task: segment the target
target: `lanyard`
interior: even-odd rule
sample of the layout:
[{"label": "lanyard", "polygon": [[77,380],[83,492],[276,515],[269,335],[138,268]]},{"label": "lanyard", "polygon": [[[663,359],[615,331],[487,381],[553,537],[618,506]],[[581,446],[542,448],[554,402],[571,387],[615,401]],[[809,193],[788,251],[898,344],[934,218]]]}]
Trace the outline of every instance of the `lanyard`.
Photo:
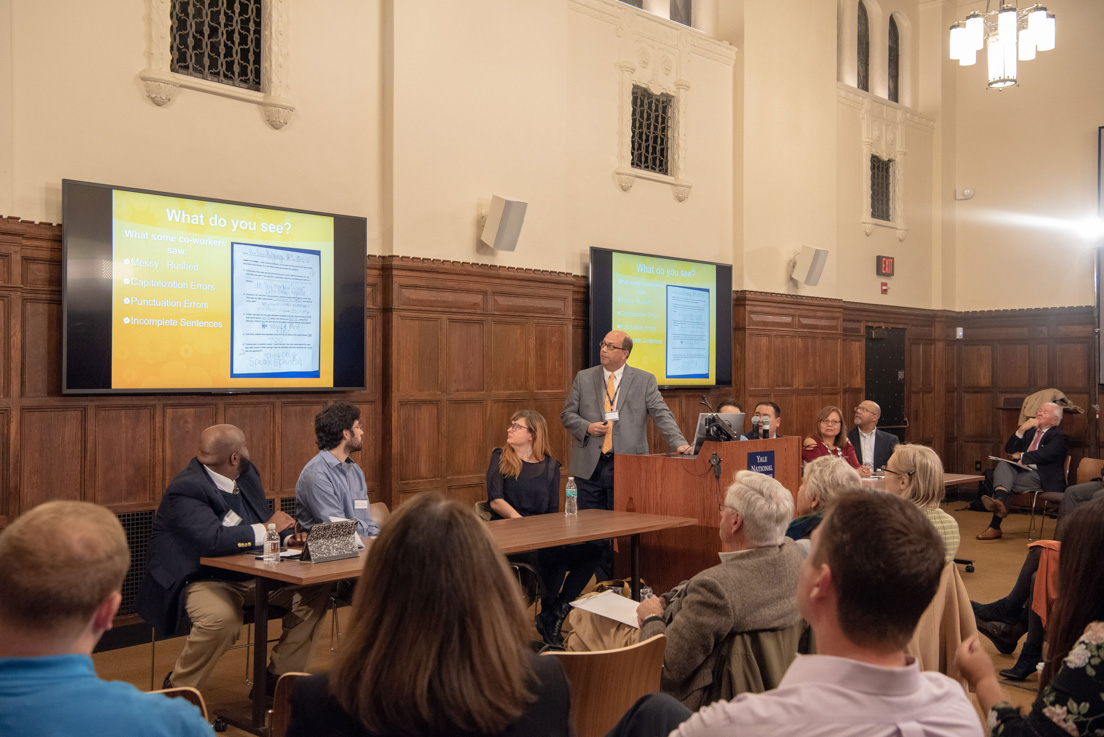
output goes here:
[{"label": "lanyard", "polygon": [[608,378],[603,386],[603,391],[606,398],[609,402],[611,411],[616,410],[616,399],[619,393],[621,381],[617,379],[616,375],[611,372],[611,377],[615,378],[615,390],[613,396],[611,397],[608,391]]}]

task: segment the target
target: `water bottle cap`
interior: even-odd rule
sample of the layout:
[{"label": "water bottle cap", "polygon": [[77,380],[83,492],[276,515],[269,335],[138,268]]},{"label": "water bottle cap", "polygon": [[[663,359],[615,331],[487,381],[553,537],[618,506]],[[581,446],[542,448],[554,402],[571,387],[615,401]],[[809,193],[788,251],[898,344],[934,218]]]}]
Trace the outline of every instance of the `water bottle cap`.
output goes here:
[{"label": "water bottle cap", "polygon": [[275,523],[271,523],[267,525],[267,528],[269,532],[275,532]]}]

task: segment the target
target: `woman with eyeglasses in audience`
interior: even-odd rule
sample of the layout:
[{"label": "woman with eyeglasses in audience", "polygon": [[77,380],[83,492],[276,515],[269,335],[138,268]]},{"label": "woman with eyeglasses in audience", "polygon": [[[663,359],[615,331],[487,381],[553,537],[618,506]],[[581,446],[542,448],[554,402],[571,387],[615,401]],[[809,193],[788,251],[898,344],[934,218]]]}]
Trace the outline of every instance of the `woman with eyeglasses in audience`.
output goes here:
[{"label": "woman with eyeglasses in audience", "polygon": [[963,642],[957,652],[956,663],[975,692],[983,709],[989,713],[989,733],[994,737],[1081,735],[1100,735],[1104,729],[1104,567],[1100,563],[1104,558],[1104,498],[1091,501],[1072,515],[1063,537],[1058,574],[1058,596],[1047,622],[1048,652],[1041,675],[1038,695],[1026,717],[1010,705],[998,680],[992,660],[982,648],[976,635]]},{"label": "woman with eyeglasses in audience", "polygon": [[[488,500],[494,519],[513,518],[559,512],[560,464],[549,455],[547,424],[542,415],[532,410],[520,410],[514,414],[508,427],[505,446],[494,450],[487,472]],[[592,577],[600,560],[600,552],[592,545],[584,544],[543,549],[519,560],[536,566],[541,579],[541,609],[536,618],[536,628],[545,642],[556,647],[563,647],[561,628],[570,610],[570,602],[578,598]]]},{"label": "woman with eyeglasses in audience", "polygon": [[558,659],[534,655],[527,643],[525,617],[519,591],[485,526],[468,506],[427,492],[400,506],[371,548],[356,590],[346,636],[331,672],[304,678],[295,685],[291,699],[290,737],[371,737],[429,735],[567,736],[571,734],[569,686]]},{"label": "woman with eyeglasses in audience", "polygon": [[929,447],[913,444],[898,444],[884,469],[886,491],[909,500],[927,516],[943,540],[945,549],[945,562],[953,561],[960,543],[960,531],[957,521],[938,506],[945,494],[943,465],[937,454]]},{"label": "woman with eyeglasses in audience", "polygon": [[831,455],[842,459],[857,470],[860,466],[853,446],[848,439],[842,413],[835,405],[822,408],[818,416],[817,429],[804,439],[802,451],[803,466],[816,458]]}]

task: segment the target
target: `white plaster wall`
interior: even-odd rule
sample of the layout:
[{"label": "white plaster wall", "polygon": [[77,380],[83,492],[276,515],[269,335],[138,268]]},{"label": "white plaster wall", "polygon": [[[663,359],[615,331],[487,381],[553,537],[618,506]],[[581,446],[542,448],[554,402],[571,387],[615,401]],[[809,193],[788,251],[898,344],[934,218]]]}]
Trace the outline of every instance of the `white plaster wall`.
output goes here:
[{"label": "white plaster wall", "polygon": [[[1078,224],[1097,213],[1097,127],[1104,123],[1104,3],[1079,0],[1056,0],[1046,3],[1057,20],[1057,48],[1019,65],[1019,86],[1001,92],[986,90],[986,65],[981,55],[976,66],[959,68],[957,62],[945,61],[957,73],[956,186],[975,188],[974,199],[957,202],[954,209],[957,233],[957,309],[970,310],[1093,304],[1094,247],[1077,234]],[[959,7],[960,16],[983,5],[974,3]]]},{"label": "white plaster wall", "polygon": [[[0,195],[11,203],[5,214],[57,222],[61,215],[60,184],[62,177],[368,217],[370,251],[379,251],[380,11],[378,2],[335,0],[324,3],[289,3],[289,95],[298,108],[287,127],[277,131],[267,125],[258,106],[198,92],[181,89],[175,100],[160,109],[147,99],[137,75],[146,65],[146,1],[136,0],[90,3],[77,0],[1,0],[0,5],[0,74],[6,52],[11,55],[10,106],[0,107],[0,175],[4,167],[3,151],[11,149],[10,185]],[[5,82],[0,80],[0,104],[4,101]],[[5,27],[5,9],[10,7],[10,26]]]}]

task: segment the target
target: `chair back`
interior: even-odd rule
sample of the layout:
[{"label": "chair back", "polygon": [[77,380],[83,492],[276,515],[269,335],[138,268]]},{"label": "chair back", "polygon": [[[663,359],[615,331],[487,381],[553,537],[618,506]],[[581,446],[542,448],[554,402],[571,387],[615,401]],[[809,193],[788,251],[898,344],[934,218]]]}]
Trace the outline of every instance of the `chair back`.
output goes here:
[{"label": "chair back", "polygon": [[181,698],[195,705],[199,710],[204,720],[208,720],[208,714],[205,702],[201,693],[196,689],[192,687],[174,687],[172,688],[151,691],[150,694],[157,694],[172,698]]},{"label": "chair back", "polygon": [[1104,469],[1104,460],[1085,457],[1081,459],[1077,467],[1076,480],[1077,484],[1085,483],[1101,476]]},{"label": "chair back", "polygon": [[292,690],[296,681],[300,678],[308,676],[310,674],[299,672],[290,672],[281,675],[276,685],[273,700],[273,704],[270,714],[270,722],[269,737],[286,737],[290,719],[291,706],[290,701]]},{"label": "chair back", "polygon": [[371,503],[369,508],[370,514],[372,519],[381,529],[389,519],[390,513],[389,509],[385,503],[381,502]]},{"label": "chair back", "polygon": [[977,632],[976,622],[971,605],[969,595],[956,565],[953,561],[944,567],[937,592],[922,615],[905,652],[918,659],[921,670],[940,672],[965,684],[963,676],[954,665],[955,654],[959,644]]},{"label": "chair back", "polygon": [[786,628],[738,633],[728,636],[728,657],[722,660],[724,670],[720,678],[714,680],[714,686],[719,687],[718,691],[703,695],[702,703],[694,708],[699,708],[719,699],[728,700],[742,693],[760,693],[777,687],[786,671],[797,655],[802,636],[807,626],[801,619],[796,623]]},{"label": "chair back", "polygon": [[571,685],[572,718],[578,737],[599,737],[610,731],[633,704],[642,696],[659,691],[666,637],[662,633],[630,647],[592,652],[549,652],[544,655],[559,658]]}]

